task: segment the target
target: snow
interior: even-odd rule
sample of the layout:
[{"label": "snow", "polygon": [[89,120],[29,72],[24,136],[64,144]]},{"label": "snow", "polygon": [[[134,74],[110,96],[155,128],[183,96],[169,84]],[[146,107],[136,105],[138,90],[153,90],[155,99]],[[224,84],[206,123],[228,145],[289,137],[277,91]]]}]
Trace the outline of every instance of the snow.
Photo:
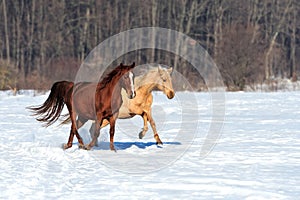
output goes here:
[{"label": "snow", "polygon": [[268,81],[260,84],[248,85],[243,89],[246,91],[250,91],[269,92],[273,92],[277,91],[281,92],[292,91],[299,91],[300,89],[300,81],[292,81],[291,79],[283,78],[277,78],[273,77]]},{"label": "snow", "polygon": [[[212,106],[212,93],[177,92],[174,99],[170,100],[160,92],[154,93],[153,115],[160,137],[165,144],[157,147],[150,127],[144,139],[138,139],[138,134],[142,127],[142,120],[139,116],[128,120],[117,120],[115,139],[116,153],[109,150],[108,135],[108,127],[103,129],[99,138],[99,146],[89,151],[78,149],[78,144],[75,138],[73,147],[65,151],[61,148],[63,143],[67,142],[70,127],[56,125],[45,128],[31,116],[29,111],[25,107],[43,103],[49,93],[37,95],[35,91],[22,91],[16,96],[12,96],[8,91],[1,91],[0,96],[0,126],[1,130],[0,139],[0,199],[61,199],[65,198],[76,199],[196,199],[297,199],[300,195],[300,92],[256,93],[248,92],[226,93],[226,110],[221,135],[213,149],[204,157],[200,155],[205,140],[208,136],[213,117]],[[88,130],[91,123],[87,123],[80,131],[85,143],[91,141]]]}]

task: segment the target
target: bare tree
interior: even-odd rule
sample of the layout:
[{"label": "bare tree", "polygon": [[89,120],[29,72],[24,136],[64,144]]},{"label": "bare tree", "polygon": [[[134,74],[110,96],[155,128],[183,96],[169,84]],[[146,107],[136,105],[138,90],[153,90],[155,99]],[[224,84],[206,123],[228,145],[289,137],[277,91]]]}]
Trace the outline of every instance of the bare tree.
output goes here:
[{"label": "bare tree", "polygon": [[6,0],[1,1],[3,2],[3,11],[4,23],[5,39],[6,55],[7,64],[8,63],[10,63],[10,46],[9,39],[8,24],[7,13]]},{"label": "bare tree", "polygon": [[[296,80],[299,73],[300,39],[299,33],[300,29],[300,3],[296,0],[247,0],[243,1],[235,0],[220,0],[216,1],[204,0],[177,0],[173,1],[119,0],[106,1],[100,0],[48,1],[44,0],[18,1],[1,0],[0,5],[0,43],[1,47],[0,58],[17,70],[19,75],[17,79],[25,87],[31,86],[33,82],[50,82],[59,78],[71,78],[71,76],[89,52],[102,41],[111,36],[125,30],[137,27],[157,26],[172,29],[188,35],[199,42],[210,54],[221,67],[222,74],[227,82],[238,87],[244,79],[245,84],[267,80],[273,77],[292,78]],[[147,49],[128,54],[124,59],[134,59],[140,63],[160,61],[173,64],[175,69],[194,82],[198,81],[193,70],[184,60],[175,54],[167,53],[153,49]],[[174,52],[185,51],[192,51],[192,49],[184,49],[178,40],[175,45]],[[152,42],[158,42],[153,31]],[[112,53],[112,49],[107,48],[107,54]],[[63,71],[68,71],[68,75],[61,75]],[[123,38],[126,43],[131,38]],[[167,37],[171,40],[171,33]]]}]

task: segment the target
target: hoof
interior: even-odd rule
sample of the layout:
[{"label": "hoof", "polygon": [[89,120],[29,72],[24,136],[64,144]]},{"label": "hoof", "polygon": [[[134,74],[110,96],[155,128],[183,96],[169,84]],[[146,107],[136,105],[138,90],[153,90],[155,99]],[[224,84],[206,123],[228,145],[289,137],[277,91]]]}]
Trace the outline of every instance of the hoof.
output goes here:
[{"label": "hoof", "polygon": [[82,149],[85,150],[91,150],[91,147],[88,145],[83,145],[79,147]]},{"label": "hoof", "polygon": [[116,152],[116,149],[114,147],[110,147],[110,150]]},{"label": "hoof", "polygon": [[116,152],[117,152],[114,146],[115,145],[110,145],[110,150]]},{"label": "hoof", "polygon": [[141,139],[145,136],[144,135],[142,130],[139,134],[139,139]]},{"label": "hoof", "polygon": [[117,150],[113,148],[113,149],[110,150],[116,152],[117,152]]},{"label": "hoof", "polygon": [[159,134],[155,134],[154,137],[156,141],[156,144],[159,145],[163,145],[163,144],[158,135]]},{"label": "hoof", "polygon": [[72,147],[73,146],[68,144],[64,144],[63,143],[62,148],[65,150]]},{"label": "hoof", "polygon": [[85,149],[85,146],[83,144],[79,144],[79,149]]}]

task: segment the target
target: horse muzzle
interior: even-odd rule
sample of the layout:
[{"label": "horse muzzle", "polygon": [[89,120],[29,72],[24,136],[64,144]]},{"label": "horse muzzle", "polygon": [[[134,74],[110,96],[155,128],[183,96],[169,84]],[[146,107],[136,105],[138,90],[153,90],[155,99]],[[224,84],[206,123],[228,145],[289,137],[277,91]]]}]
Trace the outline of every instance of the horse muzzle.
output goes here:
[{"label": "horse muzzle", "polygon": [[129,95],[128,96],[129,99],[133,99],[136,95],[136,92],[135,91]]},{"label": "horse muzzle", "polygon": [[174,91],[170,91],[167,95],[168,99],[172,99],[175,95]]}]

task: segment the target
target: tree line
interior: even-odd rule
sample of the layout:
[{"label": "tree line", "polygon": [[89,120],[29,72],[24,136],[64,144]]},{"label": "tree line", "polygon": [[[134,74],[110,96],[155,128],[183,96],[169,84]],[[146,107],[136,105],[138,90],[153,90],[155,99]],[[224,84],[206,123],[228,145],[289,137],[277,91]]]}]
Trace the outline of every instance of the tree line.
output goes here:
[{"label": "tree line", "polygon": [[[7,89],[7,87],[30,88],[49,88],[53,81],[62,79],[73,80],[80,65],[92,49],[107,38],[118,33],[129,29],[141,27],[163,27],[181,32],[198,41],[210,54],[219,68],[225,84],[228,88],[240,90],[249,85],[271,81],[277,78],[288,78],[296,81],[299,67],[300,23],[300,3],[296,0],[188,0],[159,1],[135,0],[113,0],[109,1],[99,0],[18,0],[14,1],[2,0],[0,4],[0,89]],[[196,87],[202,87],[201,77],[188,63],[173,55],[161,51],[145,49],[137,51],[128,56],[128,62],[133,62],[129,58],[135,59],[136,63],[140,64],[154,61],[169,62]]]}]

